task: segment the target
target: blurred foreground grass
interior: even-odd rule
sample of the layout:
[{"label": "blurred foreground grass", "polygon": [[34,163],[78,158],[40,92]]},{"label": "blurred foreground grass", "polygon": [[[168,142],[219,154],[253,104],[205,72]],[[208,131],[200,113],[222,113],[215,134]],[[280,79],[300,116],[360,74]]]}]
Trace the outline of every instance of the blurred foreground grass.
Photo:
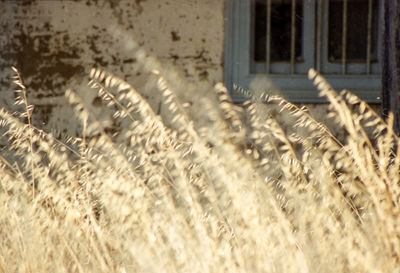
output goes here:
[{"label": "blurred foreground grass", "polygon": [[[220,84],[207,90],[199,90],[183,81],[172,72],[163,70],[155,60],[139,51],[136,56],[148,77],[147,89],[159,92],[165,111],[158,116],[139,92],[126,82],[100,69],[92,69],[90,85],[114,112],[114,123],[121,126],[110,131],[74,91],[68,90],[66,94],[83,128],[82,136],[61,140],[31,125],[32,108],[26,98],[26,89],[17,70],[15,80],[18,87],[19,103],[26,107],[21,115],[0,110],[0,122],[7,132],[3,137],[8,144],[0,158],[0,272],[399,272],[400,243],[399,212],[399,139],[393,132],[390,117],[387,124],[363,102],[349,92],[338,94],[313,70],[308,75],[330,104],[330,115],[347,134],[343,141],[336,139],[326,126],[316,121],[305,108],[299,108],[278,97],[262,97],[269,103],[246,102],[241,108],[231,102],[226,89]],[[288,132],[271,114],[272,108],[287,116],[292,128]],[[189,107],[186,102],[189,96],[193,102]]]}]

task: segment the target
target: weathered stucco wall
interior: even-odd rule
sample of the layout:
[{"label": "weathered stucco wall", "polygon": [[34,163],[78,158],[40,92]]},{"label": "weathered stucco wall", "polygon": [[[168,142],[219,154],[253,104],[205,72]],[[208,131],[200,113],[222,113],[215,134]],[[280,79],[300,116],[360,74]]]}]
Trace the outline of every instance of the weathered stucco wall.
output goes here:
[{"label": "weathered stucco wall", "polygon": [[[182,75],[192,81],[207,81],[213,84],[223,80],[224,14],[224,0],[118,0],[102,1],[98,0],[78,1],[66,0],[6,1],[0,3],[0,105],[11,109],[14,102],[13,86],[10,78],[12,74],[11,66],[15,66],[20,70],[28,88],[30,102],[35,105],[34,119],[38,125],[62,130],[67,129],[72,133],[80,128],[75,128],[77,122],[71,122],[71,110],[63,94],[68,87],[78,91],[89,101],[94,98],[94,93],[87,91],[88,74],[92,66],[100,67],[134,84],[140,77],[140,71],[135,70],[133,54],[122,50],[124,41],[113,36],[111,30],[115,28],[124,33],[127,39],[133,39],[151,54],[155,55],[162,61],[176,66]],[[158,99],[152,94],[145,94],[153,104]]]}]

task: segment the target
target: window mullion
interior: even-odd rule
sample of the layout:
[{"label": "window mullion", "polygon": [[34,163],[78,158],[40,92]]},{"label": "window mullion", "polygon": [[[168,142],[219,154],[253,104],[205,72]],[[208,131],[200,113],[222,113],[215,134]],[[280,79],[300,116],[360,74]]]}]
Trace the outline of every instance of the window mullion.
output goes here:
[{"label": "window mullion", "polygon": [[322,24],[323,8],[322,10],[323,6],[322,0],[318,0],[317,15],[317,38],[316,45],[317,49],[316,56],[316,70],[320,72],[321,70],[321,61],[322,37],[322,30],[323,26]]},{"label": "window mullion", "polygon": [[316,8],[316,0],[302,0],[303,8],[303,26],[301,31],[303,31],[303,38],[302,42],[303,54],[302,54],[304,59],[302,64],[297,64],[297,73],[306,74],[310,68],[315,68],[316,46],[315,40],[316,38],[315,32],[316,32],[315,28],[316,16],[315,12]]},{"label": "window mullion", "polygon": [[367,33],[368,31],[367,41],[366,64],[367,75],[371,73],[371,53],[372,35],[372,16],[373,0],[368,0],[368,20]]}]

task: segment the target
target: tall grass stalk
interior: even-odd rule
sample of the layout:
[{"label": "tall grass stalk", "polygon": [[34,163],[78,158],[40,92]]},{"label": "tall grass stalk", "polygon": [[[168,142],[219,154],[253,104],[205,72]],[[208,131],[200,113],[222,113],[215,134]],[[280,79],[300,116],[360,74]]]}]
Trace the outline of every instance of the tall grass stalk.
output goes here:
[{"label": "tall grass stalk", "polygon": [[[158,115],[136,89],[125,81],[100,69],[92,69],[89,84],[103,100],[103,107],[114,109],[113,123],[121,126],[111,131],[74,91],[68,90],[66,95],[83,125],[82,138],[72,137],[64,141],[34,127],[31,122],[32,107],[28,102],[24,85],[18,71],[15,80],[20,89],[19,104],[25,104],[24,117],[0,110],[1,125],[7,131],[3,138],[9,144],[0,159],[0,272],[399,272],[400,245],[399,214],[399,139],[392,130],[393,117],[386,123],[365,103],[346,90],[339,94],[315,71],[311,70],[308,76],[329,102],[329,114],[346,136],[340,140],[323,124],[315,120],[306,108],[294,105],[279,97],[269,95],[267,103],[248,102],[241,106],[233,104],[225,87],[221,83],[207,90],[196,89],[139,50],[136,56],[149,80],[144,89],[159,93],[164,111]],[[284,127],[274,117],[277,108],[292,127]]]}]

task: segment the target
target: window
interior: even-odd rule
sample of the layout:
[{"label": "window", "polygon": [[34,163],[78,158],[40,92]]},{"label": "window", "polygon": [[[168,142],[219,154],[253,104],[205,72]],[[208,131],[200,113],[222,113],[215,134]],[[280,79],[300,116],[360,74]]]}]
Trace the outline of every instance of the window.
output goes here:
[{"label": "window", "polygon": [[[381,70],[381,30],[379,26],[382,19],[381,9],[381,1],[377,0],[227,0],[227,11],[225,71],[225,82],[229,89],[233,91],[233,83],[246,87],[257,81],[261,83],[262,91],[281,94],[292,102],[313,102],[324,101],[318,97],[318,92],[307,78],[307,73],[310,68],[314,68],[322,73],[336,90],[349,89],[363,99],[369,102],[380,102],[381,82],[380,76]],[[244,100],[241,96],[232,92],[232,96],[235,101]]]}]

